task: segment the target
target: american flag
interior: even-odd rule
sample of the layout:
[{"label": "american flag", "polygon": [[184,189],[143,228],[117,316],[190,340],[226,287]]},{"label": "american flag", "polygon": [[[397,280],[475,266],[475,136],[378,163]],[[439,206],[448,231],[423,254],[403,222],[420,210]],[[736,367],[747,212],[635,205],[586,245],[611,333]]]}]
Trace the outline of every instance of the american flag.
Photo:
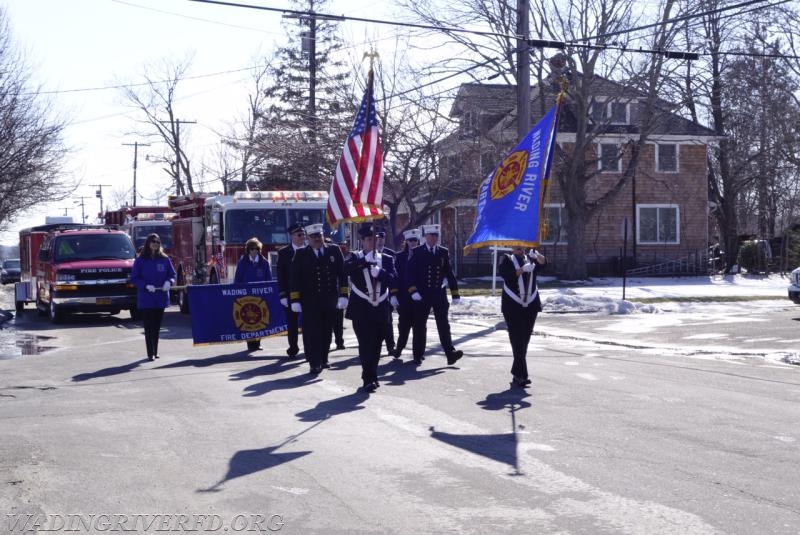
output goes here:
[{"label": "american flag", "polygon": [[383,218],[383,168],[381,144],[373,94],[373,71],[369,70],[367,87],[350,133],[345,143],[332,183],[327,208],[327,218],[330,225],[336,227],[339,223],[351,221],[356,222]]}]

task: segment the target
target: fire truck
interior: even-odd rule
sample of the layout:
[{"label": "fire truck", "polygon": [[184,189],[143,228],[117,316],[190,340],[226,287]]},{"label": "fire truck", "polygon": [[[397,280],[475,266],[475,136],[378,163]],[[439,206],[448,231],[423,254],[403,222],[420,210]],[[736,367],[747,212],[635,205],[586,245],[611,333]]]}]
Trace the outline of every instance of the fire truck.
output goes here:
[{"label": "fire truck", "polygon": [[[291,223],[298,222],[304,225],[323,222],[326,234],[336,241],[343,241],[345,230],[342,225],[332,235],[325,219],[328,195],[325,191],[243,191],[228,195],[217,195],[198,193],[170,198],[169,205],[177,213],[173,221],[173,247],[171,257],[177,273],[177,285],[232,283],[236,265],[244,250],[244,243],[254,236],[264,244],[263,254],[269,257],[271,264],[276,266],[277,250],[289,242],[287,228]],[[183,313],[190,312],[186,289],[178,291],[177,299]]]},{"label": "fire truck", "polygon": [[138,314],[136,307],[136,288],[129,282],[135,251],[132,241],[125,232],[112,227],[78,224],[47,224],[20,230],[20,257],[21,277],[15,288],[15,303],[17,312],[22,313],[27,302],[35,302],[39,315],[49,315],[51,321],[55,323],[62,321],[68,312],[108,312],[115,314],[126,308],[134,319]]},{"label": "fire truck", "polygon": [[163,250],[168,253],[172,246],[172,219],[175,215],[172,208],[168,206],[138,206],[134,207],[126,206],[117,210],[105,212],[104,219],[106,225],[116,225],[127,232],[131,237],[138,252],[144,244],[148,235],[154,233],[160,236]]}]

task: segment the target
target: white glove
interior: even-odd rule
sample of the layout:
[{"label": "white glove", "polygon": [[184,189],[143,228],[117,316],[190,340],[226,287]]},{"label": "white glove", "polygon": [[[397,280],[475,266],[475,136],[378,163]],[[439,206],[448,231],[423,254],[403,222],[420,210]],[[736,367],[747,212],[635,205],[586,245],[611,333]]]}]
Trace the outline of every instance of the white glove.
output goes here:
[{"label": "white glove", "polygon": [[376,266],[372,266],[370,269],[370,273],[373,278],[378,278],[379,275],[381,270],[380,269],[380,268]]},{"label": "white glove", "polygon": [[528,264],[524,264],[521,269],[525,272],[529,273],[533,271],[534,269],[534,264],[532,263],[526,263]]},{"label": "white glove", "polygon": [[452,306],[453,305],[457,305],[460,304],[460,297],[453,297],[451,301]]},{"label": "white glove", "polygon": [[163,291],[168,292],[169,292],[171,285],[170,281],[168,280],[169,281],[165,281],[162,287]]},{"label": "white glove", "polygon": [[416,301],[420,301],[422,300],[422,296],[417,292],[413,292],[411,296],[412,300]]},{"label": "white glove", "polygon": [[154,285],[146,285],[145,287],[147,291],[152,293],[155,292],[156,289]]},{"label": "white glove", "polygon": [[288,298],[282,298],[281,297],[280,302],[283,307],[289,307]]},{"label": "white glove", "polygon": [[390,296],[390,298],[389,300],[392,307],[396,309],[399,307],[399,302],[396,296]]},{"label": "white glove", "polygon": [[302,308],[300,303],[299,302],[295,302],[291,304],[291,308],[292,312],[298,313],[298,314],[302,312]]},{"label": "white glove", "polygon": [[339,310],[343,310],[347,308],[348,302],[348,298],[344,297],[338,297],[337,307]]}]

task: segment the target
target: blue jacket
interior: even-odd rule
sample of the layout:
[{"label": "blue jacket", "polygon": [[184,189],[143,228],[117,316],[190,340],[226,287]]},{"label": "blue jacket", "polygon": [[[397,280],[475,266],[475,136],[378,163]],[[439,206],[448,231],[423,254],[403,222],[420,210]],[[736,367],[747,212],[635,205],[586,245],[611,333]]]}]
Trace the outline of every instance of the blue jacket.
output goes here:
[{"label": "blue jacket", "polygon": [[234,283],[249,283],[267,281],[272,281],[271,267],[267,259],[260,255],[255,263],[250,260],[249,255],[245,254],[239,259],[237,264],[234,279]]},{"label": "blue jacket", "polygon": [[[161,290],[165,281],[170,281],[171,285],[175,284],[176,273],[168,257],[158,258],[145,258],[140,256],[135,259],[132,269],[131,281],[137,288],[137,308],[167,308],[170,302],[169,293]],[[151,293],[145,289],[148,284],[156,287],[156,291]]]}]

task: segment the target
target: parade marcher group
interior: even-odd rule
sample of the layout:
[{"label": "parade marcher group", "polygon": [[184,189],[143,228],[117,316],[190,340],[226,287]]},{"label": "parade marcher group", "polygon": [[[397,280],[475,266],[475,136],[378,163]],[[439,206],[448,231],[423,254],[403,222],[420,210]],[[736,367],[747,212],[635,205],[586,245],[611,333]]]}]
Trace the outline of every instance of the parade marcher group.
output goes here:
[{"label": "parade marcher group", "polygon": [[161,241],[158,234],[153,233],[147,236],[142,251],[134,261],[131,273],[131,283],[137,287],[137,308],[143,321],[147,356],[150,361],[159,358],[158,347],[161,326],[165,309],[169,306],[170,300],[169,290],[175,282],[176,273],[172,264],[161,246]]}]

